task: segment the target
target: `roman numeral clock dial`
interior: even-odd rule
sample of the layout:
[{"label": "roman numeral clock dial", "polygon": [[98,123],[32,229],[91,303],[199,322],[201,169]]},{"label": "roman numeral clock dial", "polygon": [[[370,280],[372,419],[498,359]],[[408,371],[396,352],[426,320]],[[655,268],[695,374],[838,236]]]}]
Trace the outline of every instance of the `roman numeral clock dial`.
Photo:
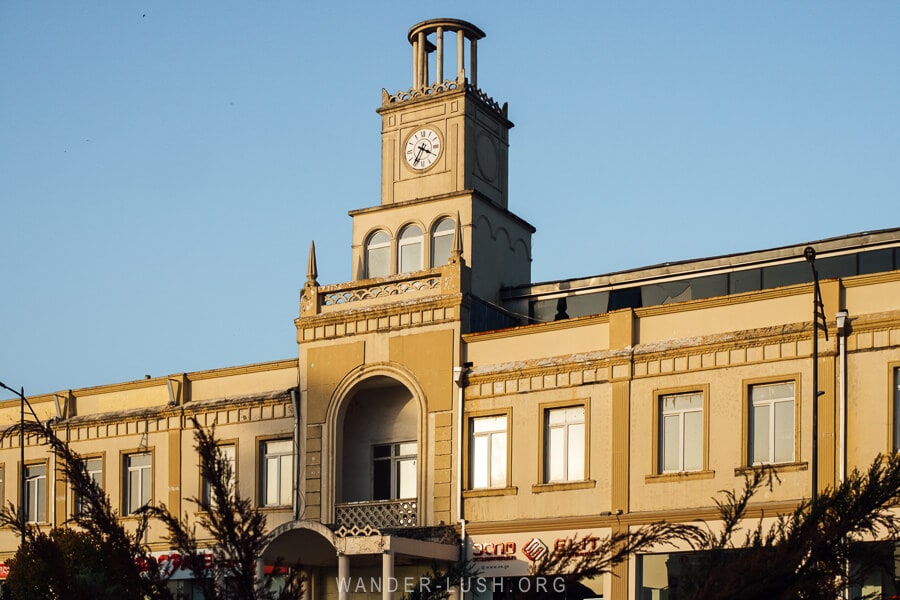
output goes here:
[{"label": "roman numeral clock dial", "polygon": [[423,128],[415,131],[408,139],[406,143],[404,152],[405,158],[410,167],[416,170],[423,170],[429,168],[437,159],[440,155],[442,144],[440,137],[435,131],[429,128]]}]

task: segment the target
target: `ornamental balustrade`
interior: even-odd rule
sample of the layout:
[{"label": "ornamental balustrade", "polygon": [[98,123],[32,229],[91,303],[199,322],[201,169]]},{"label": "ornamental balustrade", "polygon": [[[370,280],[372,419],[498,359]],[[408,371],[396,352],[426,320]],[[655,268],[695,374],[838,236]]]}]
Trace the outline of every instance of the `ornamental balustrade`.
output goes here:
[{"label": "ornamental balustrade", "polygon": [[365,308],[389,302],[402,302],[419,300],[459,291],[461,266],[457,264],[450,264],[426,270],[380,278],[362,280],[345,283],[323,286],[308,283],[304,288],[301,298],[301,317]]},{"label": "ornamental balustrade", "polygon": [[417,499],[410,499],[367,501],[336,504],[336,525],[347,530],[357,530],[393,528],[414,527],[418,525],[417,512]]},{"label": "ornamental balustrade", "polygon": [[326,291],[321,295],[323,307],[335,306],[369,299],[384,298],[382,297],[412,294],[439,289],[441,284],[441,276],[439,272],[421,277],[404,279],[397,281],[385,281],[376,285],[346,287],[332,291]]}]

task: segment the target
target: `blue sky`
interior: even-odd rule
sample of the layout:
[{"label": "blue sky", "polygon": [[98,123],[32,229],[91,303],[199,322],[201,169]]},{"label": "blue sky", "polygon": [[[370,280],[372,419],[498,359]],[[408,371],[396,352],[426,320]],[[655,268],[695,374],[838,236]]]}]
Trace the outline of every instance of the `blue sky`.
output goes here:
[{"label": "blue sky", "polygon": [[411,85],[411,54],[405,34],[413,23],[440,16],[473,21],[488,34],[479,46],[479,85],[498,102],[508,102],[511,121],[510,208],[538,228],[533,247],[533,281],[585,276],[664,262],[751,250],[900,225],[900,2],[474,2],[439,3],[168,0],[6,0],[0,4],[0,217],[3,232],[0,307],[0,381],[33,394],[296,356],[294,325],[310,239],[316,240],[322,284],[351,278],[349,211],[380,202],[380,89],[396,92]]}]

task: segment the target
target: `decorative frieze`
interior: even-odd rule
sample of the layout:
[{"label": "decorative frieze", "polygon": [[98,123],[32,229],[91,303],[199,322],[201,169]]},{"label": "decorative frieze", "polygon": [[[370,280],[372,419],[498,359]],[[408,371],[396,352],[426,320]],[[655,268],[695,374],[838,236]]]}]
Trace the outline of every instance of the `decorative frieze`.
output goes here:
[{"label": "decorative frieze", "polygon": [[[469,375],[466,397],[471,399],[569,387],[587,384],[648,377],[806,357],[812,353],[811,324],[801,324],[670,341],[663,346],[638,344],[624,354],[620,351],[601,351],[475,368]],[[900,346],[900,326],[895,317],[890,323],[856,322],[847,342],[849,352]],[[830,336],[829,341],[820,338],[819,352],[823,357],[837,352],[835,336]]]},{"label": "decorative frieze", "polygon": [[[124,411],[79,417],[61,421],[54,425],[57,430],[68,429],[68,440],[78,441],[140,435],[185,428],[181,410],[176,411],[168,407],[163,407],[155,410]],[[193,405],[185,405],[185,417],[196,416],[201,425],[207,427],[251,421],[270,420],[288,417],[292,414],[292,406],[288,398],[280,397],[248,398],[199,403]],[[35,443],[41,444],[45,441],[35,438]],[[229,406],[221,406],[225,402]],[[256,405],[248,406],[248,402]]]}]

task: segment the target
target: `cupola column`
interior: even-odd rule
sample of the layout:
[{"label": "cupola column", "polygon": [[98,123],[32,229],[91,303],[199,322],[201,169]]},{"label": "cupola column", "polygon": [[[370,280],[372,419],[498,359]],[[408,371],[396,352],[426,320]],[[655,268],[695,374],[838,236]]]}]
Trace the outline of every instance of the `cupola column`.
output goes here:
[{"label": "cupola column", "polygon": [[444,30],[442,26],[438,26],[436,30],[436,81],[443,81],[443,61],[444,51],[443,36]]},{"label": "cupola column", "polygon": [[[479,28],[465,21],[453,19],[439,19],[422,22],[412,27],[407,37],[413,49],[413,88],[418,89],[443,82],[446,71],[445,66],[446,53],[444,36],[445,32],[456,32],[456,47],[457,73],[456,82],[460,84],[465,81],[468,70],[471,85],[477,86],[477,41],[485,35]],[[435,80],[430,82],[429,69],[429,54],[436,53],[434,66]],[[469,63],[467,68],[465,57],[467,39],[469,46]]]},{"label": "cupola column", "polygon": [[457,67],[458,65],[457,82],[465,80],[465,40],[463,31],[461,29],[457,31]]},{"label": "cupola column", "polygon": [[478,87],[477,80],[477,39],[473,38],[470,43],[471,77],[471,83],[472,87],[476,88]]}]

